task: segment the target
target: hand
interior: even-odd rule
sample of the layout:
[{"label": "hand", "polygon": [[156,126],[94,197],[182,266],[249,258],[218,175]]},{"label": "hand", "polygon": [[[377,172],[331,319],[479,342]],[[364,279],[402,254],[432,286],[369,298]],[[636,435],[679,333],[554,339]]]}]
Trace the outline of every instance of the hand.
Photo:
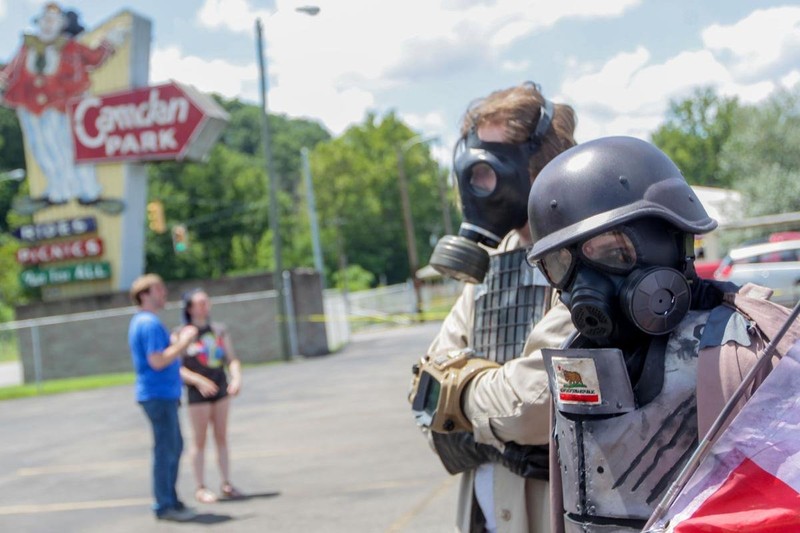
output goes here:
[{"label": "hand", "polygon": [[104,37],[115,49],[122,45],[127,38],[130,32],[128,28],[122,27],[114,27],[107,31]]},{"label": "hand", "polygon": [[228,386],[227,390],[230,395],[234,396],[238,395],[241,389],[241,381],[238,379],[232,379]]},{"label": "hand", "polygon": [[206,378],[201,378],[195,386],[198,389],[202,396],[206,398],[211,397],[217,394],[219,390],[218,386],[212,381]]},{"label": "hand", "polygon": [[192,342],[198,335],[199,331],[197,327],[193,325],[185,325],[180,331],[178,335],[179,341]]}]

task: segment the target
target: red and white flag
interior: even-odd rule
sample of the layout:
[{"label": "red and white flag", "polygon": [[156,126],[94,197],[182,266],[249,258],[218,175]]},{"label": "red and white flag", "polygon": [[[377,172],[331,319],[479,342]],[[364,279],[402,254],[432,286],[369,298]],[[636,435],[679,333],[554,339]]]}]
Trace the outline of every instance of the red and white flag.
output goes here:
[{"label": "red and white flag", "polygon": [[717,441],[667,513],[662,523],[663,531],[678,533],[711,532],[730,532],[769,533],[800,532],[800,344],[796,344],[780,362]]}]

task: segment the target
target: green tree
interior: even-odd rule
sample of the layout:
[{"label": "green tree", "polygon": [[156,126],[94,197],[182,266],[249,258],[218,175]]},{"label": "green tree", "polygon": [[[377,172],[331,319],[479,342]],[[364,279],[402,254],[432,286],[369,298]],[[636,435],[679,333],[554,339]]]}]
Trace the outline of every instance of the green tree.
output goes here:
[{"label": "green tree", "polygon": [[[260,112],[257,106],[219,99],[231,115],[231,121],[220,142],[212,150],[207,161],[185,163],[167,162],[150,165],[150,199],[160,199],[164,204],[168,225],[179,223],[186,225],[189,232],[189,251],[179,254],[173,253],[170,234],[157,235],[148,231],[146,253],[147,269],[164,275],[166,279],[182,279],[194,277],[217,277],[222,275],[268,270],[274,267],[271,233],[268,221],[268,193],[261,138]],[[273,151],[277,171],[289,176],[300,176],[300,150],[303,146],[312,147],[323,139],[329,138],[329,134],[318,123],[270,116],[273,138]],[[308,231],[307,223],[301,221],[307,218],[298,199],[295,185],[280,188],[278,200],[285,268],[312,264],[310,238],[303,233]]]},{"label": "green tree", "polygon": [[375,284],[375,275],[358,265],[349,265],[344,272],[340,271],[334,272],[332,276],[334,287],[340,289],[344,288],[344,283],[346,279],[348,291],[356,291],[368,289]]},{"label": "green tree", "polygon": [[733,131],[723,148],[720,157],[720,167],[727,180],[745,196],[748,215],[753,216],[800,211],[800,152],[797,148],[800,144],[800,85],[796,85],[792,91],[778,91],[760,105],[742,107],[736,112]]},{"label": "green tree", "polygon": [[[342,136],[319,145],[311,154],[311,165],[326,262],[335,271],[339,253],[344,252],[350,264],[359,265],[379,279],[384,278],[389,283],[401,282],[410,276],[398,183],[398,147],[416,135],[392,113],[380,118],[371,113],[362,124],[349,128]],[[430,233],[442,234],[441,211],[435,180],[439,171],[426,145],[417,145],[406,153],[404,159],[418,254],[422,265],[431,252]]]},{"label": "green tree", "polygon": [[653,133],[651,141],[664,151],[678,166],[690,184],[728,188],[730,183],[720,171],[719,162],[719,155],[723,145],[731,134],[734,113],[738,106],[736,98],[719,97],[712,88],[697,88],[689,98],[670,103],[666,122]]},{"label": "green tree", "polygon": [[[12,109],[0,107],[0,172],[25,168],[24,152],[22,135],[16,114]],[[10,181],[0,181],[0,232],[7,232],[9,228],[9,213],[14,196],[24,187],[22,182],[8,180]]]},{"label": "green tree", "polygon": [[19,275],[21,271],[20,265],[16,262],[16,252],[19,247],[18,243],[6,233],[0,233],[0,322],[11,320],[15,317],[13,311],[16,305],[22,304],[25,300],[25,296],[19,280]]}]

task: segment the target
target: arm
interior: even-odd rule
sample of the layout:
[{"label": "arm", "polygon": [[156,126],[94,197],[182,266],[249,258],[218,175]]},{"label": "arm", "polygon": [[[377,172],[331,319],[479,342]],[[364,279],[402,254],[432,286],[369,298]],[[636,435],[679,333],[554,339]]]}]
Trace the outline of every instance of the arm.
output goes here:
[{"label": "arm", "polygon": [[82,63],[86,68],[93,69],[102,65],[115,51],[114,45],[109,41],[105,39],[96,47],[92,48],[75,41],[76,49]]},{"label": "arm", "polygon": [[212,381],[198,373],[194,372],[181,365],[180,372],[181,377],[184,382],[197,388],[203,397],[210,397],[216,395],[219,389],[217,385]]},{"label": "arm", "polygon": [[10,84],[13,84],[22,65],[23,59],[26,53],[26,49],[23,47],[13,59],[10,63],[6,65],[3,69],[0,69],[0,101],[2,101],[2,95]]},{"label": "arm", "polygon": [[242,383],[241,370],[241,365],[240,361],[237,357],[228,331],[225,329],[222,333],[222,341],[224,345],[225,354],[227,361],[231,379],[228,385],[228,393],[235,396],[240,392]]},{"label": "arm", "polygon": [[196,326],[188,325],[183,327],[177,335],[173,335],[174,341],[166,348],[162,351],[156,351],[148,352],[147,359],[149,365],[155,370],[160,370],[168,366],[178,359],[193,340],[197,337],[198,331]]},{"label": "arm", "polygon": [[502,450],[506,442],[515,442],[522,445],[543,445],[549,442],[549,411],[550,397],[547,376],[540,350],[544,347],[559,347],[573,329],[569,312],[563,304],[558,304],[551,309],[532,331],[526,343],[522,357],[507,362],[500,368],[483,372],[468,384],[462,397],[462,406],[466,416],[472,425],[476,441],[492,445]]},{"label": "arm", "polygon": [[446,317],[439,332],[426,352],[430,354],[465,348],[468,346],[471,334],[474,310],[474,285],[467,284]]}]

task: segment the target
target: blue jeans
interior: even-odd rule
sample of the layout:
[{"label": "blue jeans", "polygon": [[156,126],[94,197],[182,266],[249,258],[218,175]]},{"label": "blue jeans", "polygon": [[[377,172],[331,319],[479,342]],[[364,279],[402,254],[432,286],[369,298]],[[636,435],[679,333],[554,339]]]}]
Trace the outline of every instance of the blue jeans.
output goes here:
[{"label": "blue jeans", "polygon": [[153,493],[156,501],[153,507],[156,515],[160,515],[170,509],[180,508],[182,504],[177,497],[176,488],[180,460],[183,444],[178,415],[179,400],[175,400],[151,400],[140,402],[151,423],[154,441],[153,452]]}]

